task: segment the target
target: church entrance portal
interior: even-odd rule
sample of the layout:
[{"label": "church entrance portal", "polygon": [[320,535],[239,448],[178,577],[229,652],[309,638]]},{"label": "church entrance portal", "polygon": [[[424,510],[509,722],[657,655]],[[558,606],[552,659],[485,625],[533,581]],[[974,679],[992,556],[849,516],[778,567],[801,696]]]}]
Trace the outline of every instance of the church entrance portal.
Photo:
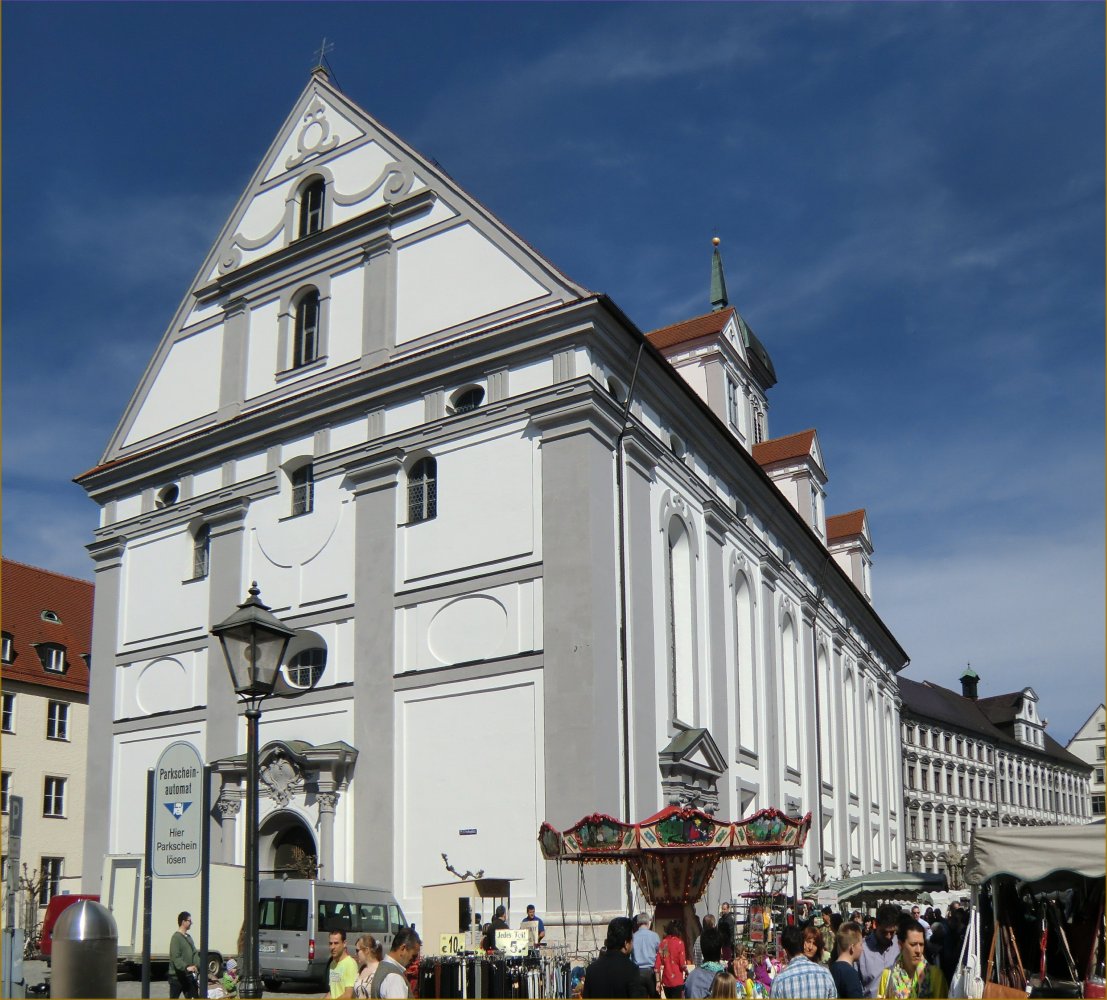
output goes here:
[{"label": "church entrance portal", "polygon": [[260,850],[262,871],[279,878],[287,874],[291,877],[314,877],[316,873],[313,869],[318,862],[318,852],[315,838],[302,820],[293,813],[279,812],[267,818],[260,828]]}]

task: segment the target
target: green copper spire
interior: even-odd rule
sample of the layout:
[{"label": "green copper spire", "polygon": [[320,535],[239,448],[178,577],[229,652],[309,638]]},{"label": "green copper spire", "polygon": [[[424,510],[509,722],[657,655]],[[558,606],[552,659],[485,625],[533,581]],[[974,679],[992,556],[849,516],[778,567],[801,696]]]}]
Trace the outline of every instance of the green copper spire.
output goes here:
[{"label": "green copper spire", "polygon": [[717,236],[712,239],[714,248],[711,269],[711,284],[710,289],[712,309],[716,311],[722,310],[729,305],[719,245],[721,241]]}]

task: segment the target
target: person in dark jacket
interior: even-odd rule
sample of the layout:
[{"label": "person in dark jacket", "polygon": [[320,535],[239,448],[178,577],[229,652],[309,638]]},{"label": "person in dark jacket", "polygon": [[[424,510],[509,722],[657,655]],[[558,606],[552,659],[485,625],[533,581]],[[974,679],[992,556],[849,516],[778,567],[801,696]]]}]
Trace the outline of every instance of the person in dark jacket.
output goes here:
[{"label": "person in dark jacket", "polygon": [[836,960],[830,964],[829,969],[834,980],[840,998],[864,998],[866,994],[856,964],[862,949],[863,934],[860,924],[853,922],[844,922],[839,929],[836,938]]},{"label": "person in dark jacket", "polygon": [[630,957],[634,927],[633,921],[627,917],[616,917],[609,923],[605,940],[605,950],[587,968],[581,998],[642,998],[648,995],[641,982],[637,967]]}]

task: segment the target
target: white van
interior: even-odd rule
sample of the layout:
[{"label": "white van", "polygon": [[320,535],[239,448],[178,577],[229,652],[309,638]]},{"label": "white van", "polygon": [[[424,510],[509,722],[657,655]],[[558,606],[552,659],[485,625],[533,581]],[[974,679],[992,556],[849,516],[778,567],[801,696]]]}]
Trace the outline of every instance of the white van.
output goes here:
[{"label": "white van", "polygon": [[281,983],[310,983],[325,991],[327,987],[329,958],[328,937],[330,930],[346,930],[348,950],[353,958],[357,937],[370,933],[388,952],[394,932],[408,925],[399,904],[388,890],[352,884],[304,879],[260,879],[259,884],[259,967],[266,989],[275,991]]}]

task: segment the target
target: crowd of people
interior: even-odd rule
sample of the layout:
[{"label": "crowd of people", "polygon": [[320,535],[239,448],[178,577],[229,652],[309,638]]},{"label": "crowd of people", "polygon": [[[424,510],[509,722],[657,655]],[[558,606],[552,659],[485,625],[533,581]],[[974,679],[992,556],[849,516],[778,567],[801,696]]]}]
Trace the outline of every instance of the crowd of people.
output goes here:
[{"label": "crowd of people", "polygon": [[954,903],[946,914],[914,905],[908,912],[893,904],[882,904],[873,915],[835,913],[825,906],[806,921],[791,920],[781,933],[777,955],[762,943],[744,943],[739,937],[729,905],[724,903],[718,916],[707,914],[696,940],[688,942],[678,921],[668,922],[661,937],[652,929],[649,914],[616,918],[609,923],[603,951],[586,971],[581,997],[746,998],[946,998],[968,924],[968,912]]}]

